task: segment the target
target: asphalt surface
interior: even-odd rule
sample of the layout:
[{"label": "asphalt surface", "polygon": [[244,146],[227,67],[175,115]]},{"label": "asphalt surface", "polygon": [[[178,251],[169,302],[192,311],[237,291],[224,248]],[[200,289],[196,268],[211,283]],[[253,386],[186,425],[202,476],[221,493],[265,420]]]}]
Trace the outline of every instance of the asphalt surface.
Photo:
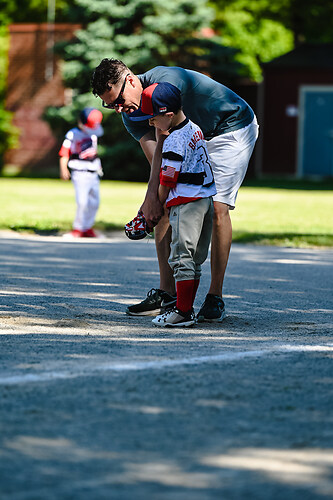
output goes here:
[{"label": "asphalt surface", "polygon": [[[17,236],[3,231],[0,235],[0,419],[1,437],[0,460],[0,500],[134,500],[325,499],[333,497],[333,368],[332,364],[333,346],[333,251],[233,245],[224,287],[227,317],[221,324],[199,324],[187,329],[162,329],[152,326],[150,317],[134,318],[124,314],[126,305],[141,301],[151,287],[158,287],[158,269],[153,241],[130,242],[123,235],[115,234],[103,240],[68,241],[58,237]],[[209,262],[205,262],[195,307],[197,311],[207,291],[209,283]]]}]

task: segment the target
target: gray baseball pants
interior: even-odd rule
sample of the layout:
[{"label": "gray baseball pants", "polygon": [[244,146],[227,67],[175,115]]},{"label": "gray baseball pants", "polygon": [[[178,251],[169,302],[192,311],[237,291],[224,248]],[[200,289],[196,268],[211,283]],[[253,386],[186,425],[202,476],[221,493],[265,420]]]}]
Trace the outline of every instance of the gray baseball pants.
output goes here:
[{"label": "gray baseball pants", "polygon": [[211,238],[213,214],[214,210],[212,197],[209,197],[175,206],[170,207],[169,219],[172,230],[171,250],[168,262],[173,271],[176,282],[186,280],[199,279],[201,275],[201,266],[207,258]]}]

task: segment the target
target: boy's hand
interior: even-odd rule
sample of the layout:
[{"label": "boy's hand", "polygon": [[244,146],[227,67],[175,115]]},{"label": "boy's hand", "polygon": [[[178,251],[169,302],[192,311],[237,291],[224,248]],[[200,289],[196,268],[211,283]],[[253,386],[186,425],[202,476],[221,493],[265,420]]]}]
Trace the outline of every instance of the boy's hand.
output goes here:
[{"label": "boy's hand", "polygon": [[66,167],[66,170],[61,170],[60,173],[60,178],[63,180],[69,180],[71,176],[70,177],[70,173]]},{"label": "boy's hand", "polygon": [[60,178],[63,180],[69,180],[71,177],[70,172],[67,166],[68,162],[68,159],[65,157],[61,157],[60,160],[59,164],[60,170]]}]

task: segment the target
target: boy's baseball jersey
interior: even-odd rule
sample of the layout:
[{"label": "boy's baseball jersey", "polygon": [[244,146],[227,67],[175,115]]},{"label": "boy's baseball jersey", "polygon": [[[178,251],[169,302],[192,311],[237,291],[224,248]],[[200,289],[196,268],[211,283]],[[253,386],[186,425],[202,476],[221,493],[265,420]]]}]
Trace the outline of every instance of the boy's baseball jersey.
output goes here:
[{"label": "boy's baseball jersey", "polygon": [[97,172],[101,167],[101,163],[98,157],[97,148],[98,140],[95,134],[90,135],[80,129],[81,128],[76,127],[67,132],[61,148],[59,152],[59,156],[65,157],[69,158],[68,167],[73,170],[81,170],[83,171],[88,170]]},{"label": "boy's baseball jersey", "polygon": [[216,193],[215,185],[205,141],[201,129],[187,118],[182,123],[170,130],[170,134],[164,141],[162,152],[162,160],[160,174],[160,183],[171,188],[166,203],[167,207],[178,205],[215,195]]}]

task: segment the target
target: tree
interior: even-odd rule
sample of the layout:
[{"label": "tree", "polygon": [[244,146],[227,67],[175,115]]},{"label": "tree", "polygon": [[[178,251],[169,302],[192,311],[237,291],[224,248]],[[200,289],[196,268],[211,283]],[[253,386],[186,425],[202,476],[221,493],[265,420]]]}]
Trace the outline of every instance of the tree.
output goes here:
[{"label": "tree", "polygon": [[[305,43],[326,43],[333,42],[333,33],[332,29],[333,21],[333,3],[326,0],[274,0],[275,8],[274,16],[278,20],[287,28],[291,30],[293,34],[294,42],[295,46]],[[282,3],[282,8],[278,8]]]},{"label": "tree", "polygon": [[306,42],[324,43],[333,41],[333,3],[326,0],[211,0],[210,5],[215,9],[216,15],[213,25],[220,38],[221,44],[240,49],[236,59],[243,64],[243,74],[260,82],[262,76],[261,69],[261,63],[267,62],[291,50],[298,45]]},{"label": "tree", "polygon": [[[282,24],[282,22],[276,18],[274,7],[276,7],[274,0],[270,2],[267,0],[219,0],[210,3],[216,8],[216,16],[213,25],[216,31],[220,36],[220,40],[222,44],[239,49],[236,59],[242,64],[242,72],[244,76],[256,81],[260,81],[262,77],[261,63],[267,62],[287,52],[293,48],[293,39],[292,32]],[[280,0],[280,4],[286,3],[286,0]]]},{"label": "tree", "polygon": [[[136,73],[141,73],[156,65],[181,65],[195,69],[200,69],[209,72],[209,56],[213,48],[220,49],[224,56],[220,60],[220,66],[228,70],[228,76],[238,71],[238,66],[234,64],[234,50],[227,48],[223,50],[214,40],[207,41],[202,34],[202,28],[209,26],[213,16],[213,10],[208,8],[205,0],[128,0],[75,0],[74,4],[68,11],[68,19],[73,22],[81,22],[83,28],[76,33],[76,39],[69,43],[60,44],[57,50],[63,60],[63,78],[66,85],[73,89],[74,95],[72,107],[59,109],[51,108],[45,114],[52,128],[59,133],[71,124],[75,122],[75,114],[84,106],[100,106],[100,100],[92,96],[90,83],[93,70],[105,56],[121,59]],[[141,150],[124,129],[120,118],[111,111],[106,111],[103,120],[105,131],[104,141],[100,140],[104,168],[107,177],[131,180],[147,180],[149,173],[148,165]]]},{"label": "tree", "polygon": [[[0,24],[5,26],[12,23],[42,23],[47,21],[48,0],[29,0],[28,2],[25,0],[0,0]],[[57,22],[66,22],[67,17],[67,12],[74,0],[56,0],[56,16]]]}]

